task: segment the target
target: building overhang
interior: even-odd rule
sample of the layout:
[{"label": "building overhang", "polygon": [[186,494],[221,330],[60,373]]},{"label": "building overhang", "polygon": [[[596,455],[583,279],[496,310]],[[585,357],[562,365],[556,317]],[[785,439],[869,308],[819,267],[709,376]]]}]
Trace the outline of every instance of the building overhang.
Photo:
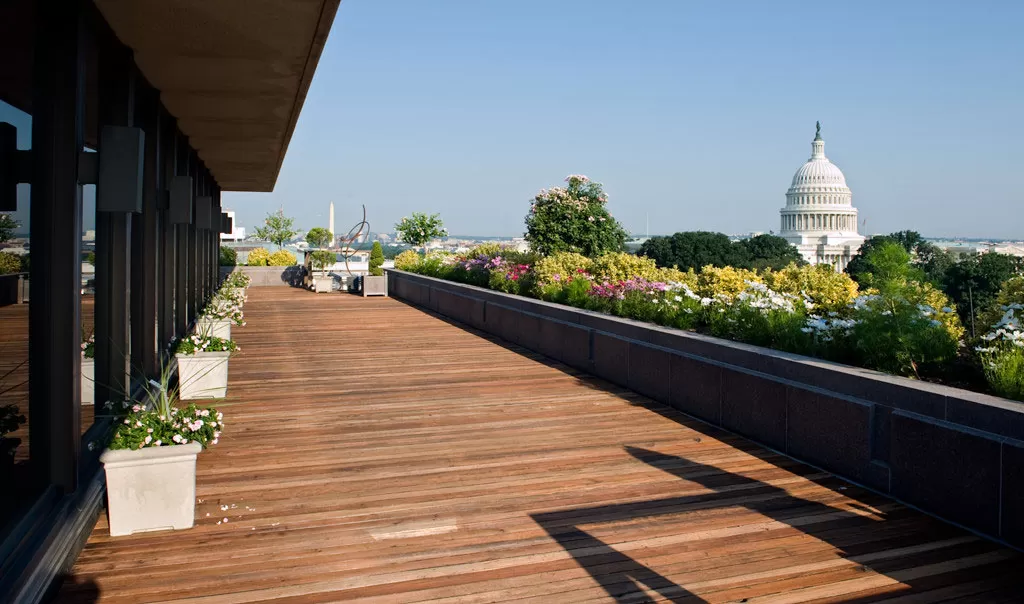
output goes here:
[{"label": "building overhang", "polygon": [[95,0],[96,5],[121,41],[134,51],[135,61],[145,77],[161,94],[161,99],[220,186],[226,191],[272,191],[291,137],[340,0]]}]

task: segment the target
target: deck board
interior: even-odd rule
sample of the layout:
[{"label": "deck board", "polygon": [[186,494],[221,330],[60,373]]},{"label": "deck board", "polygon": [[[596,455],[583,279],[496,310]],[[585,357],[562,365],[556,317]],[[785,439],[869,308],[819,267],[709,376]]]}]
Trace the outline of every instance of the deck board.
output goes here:
[{"label": "deck board", "polygon": [[199,456],[197,526],[189,531],[110,538],[102,517],[59,595],[58,601],[145,602],[547,602],[806,602],[932,601],[962,598],[1005,599],[1022,590],[1021,555],[673,411],[646,398],[391,299],[316,294],[289,288],[250,288],[245,327],[233,331],[242,351],[231,360],[229,397],[219,404],[228,426],[219,444]]}]

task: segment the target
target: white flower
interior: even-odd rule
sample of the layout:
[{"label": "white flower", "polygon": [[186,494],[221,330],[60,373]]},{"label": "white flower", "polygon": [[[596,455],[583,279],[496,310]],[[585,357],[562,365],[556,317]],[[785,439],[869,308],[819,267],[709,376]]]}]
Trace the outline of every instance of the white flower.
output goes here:
[{"label": "white flower", "polygon": [[149,444],[153,441],[152,436],[147,435],[144,441],[146,445],[147,444]]}]

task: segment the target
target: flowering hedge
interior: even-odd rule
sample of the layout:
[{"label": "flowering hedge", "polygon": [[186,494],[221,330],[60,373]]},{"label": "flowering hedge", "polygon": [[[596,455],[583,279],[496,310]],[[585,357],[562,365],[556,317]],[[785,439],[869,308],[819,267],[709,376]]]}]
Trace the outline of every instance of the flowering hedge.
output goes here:
[{"label": "flowering hedge", "polygon": [[224,426],[222,413],[213,408],[200,409],[193,403],[182,409],[170,407],[167,416],[156,410],[148,409],[143,405],[136,404],[129,415],[123,419],[115,433],[110,445],[110,449],[139,449],[197,442],[204,448],[217,444]]},{"label": "flowering hedge", "polygon": [[202,352],[232,352],[240,350],[234,341],[217,337],[211,336],[201,333],[197,333],[180,340],[176,348],[176,354],[192,355]]},{"label": "flowering hedge", "polygon": [[982,360],[990,389],[1000,395],[1024,400],[1024,336],[1020,318],[1024,313],[1024,280],[1007,284],[1002,313],[979,347],[965,346],[965,334],[955,308],[946,295],[929,284],[902,277],[878,282],[880,289],[859,290],[854,280],[825,266],[789,266],[777,271],[710,267],[685,272],[654,267],[647,259],[620,253],[606,254],[593,259],[569,251],[546,255],[501,248],[490,243],[463,254],[431,253],[424,258],[414,253],[400,255],[395,264],[398,269],[682,329],[912,377],[942,376],[946,369],[972,355],[980,380]]}]

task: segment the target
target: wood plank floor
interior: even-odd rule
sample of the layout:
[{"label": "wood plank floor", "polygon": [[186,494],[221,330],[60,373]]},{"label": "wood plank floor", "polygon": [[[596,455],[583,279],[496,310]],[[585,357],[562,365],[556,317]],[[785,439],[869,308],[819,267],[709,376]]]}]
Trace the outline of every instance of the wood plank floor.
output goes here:
[{"label": "wood plank floor", "polygon": [[102,518],[58,596],[58,601],[147,602],[544,602],[859,602],[1020,601],[1023,556],[695,421],[640,396],[455,325],[396,300],[310,293],[290,288],[250,288],[246,326],[233,331],[243,351],[231,360],[229,397],[221,405],[228,426],[219,444],[199,456],[197,526],[191,530],[111,539]]}]

